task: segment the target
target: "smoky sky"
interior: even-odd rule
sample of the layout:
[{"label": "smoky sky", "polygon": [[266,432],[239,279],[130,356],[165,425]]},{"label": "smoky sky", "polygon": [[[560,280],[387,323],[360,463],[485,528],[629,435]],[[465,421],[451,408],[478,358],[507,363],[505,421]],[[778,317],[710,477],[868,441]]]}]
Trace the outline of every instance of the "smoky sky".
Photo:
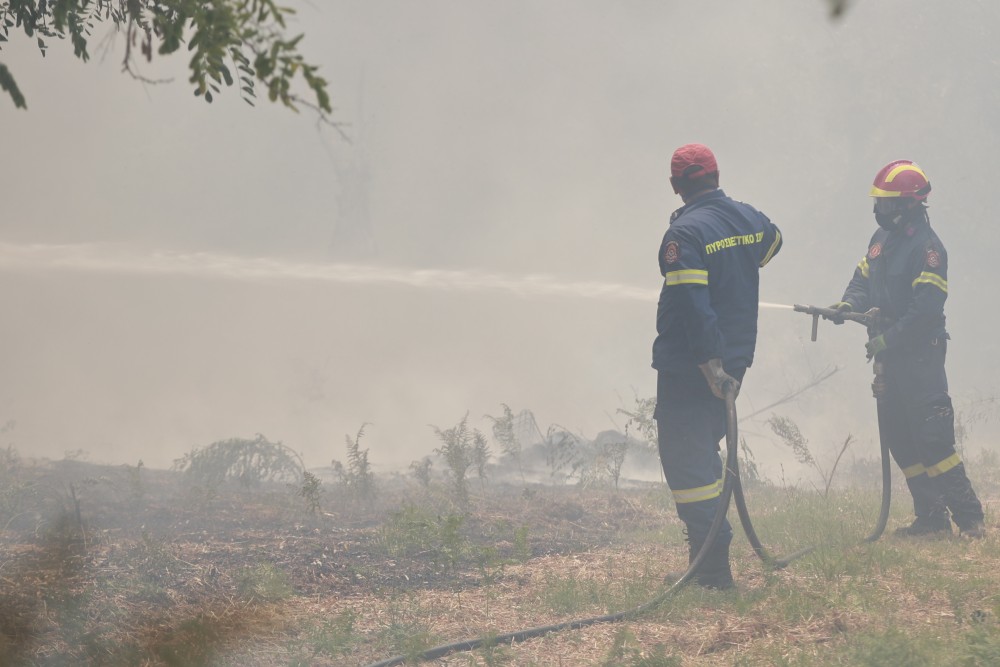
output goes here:
[{"label": "smoky sky", "polygon": [[[87,65],[74,59],[67,44],[52,43],[44,60],[31,39],[15,36],[0,53],[29,101],[27,112],[0,104],[0,183],[2,187],[0,290],[4,305],[4,343],[0,348],[0,420],[17,422],[3,437],[23,454],[56,457],[82,448],[99,461],[165,466],[193,447],[258,433],[290,445],[315,467],[343,457],[344,438],[367,422],[365,441],[377,466],[405,465],[437,447],[431,424],[446,429],[465,416],[484,430],[505,403],[587,436],[625,424],[618,410],[655,391],[650,359],[659,277],[655,254],[671,211],[680,204],[667,183],[670,152],[685,142],[705,142],[717,153],[725,192],[762,209],[783,231],[786,247],[762,274],[762,300],[781,304],[837,302],[874,229],[868,187],[880,166],[900,157],[920,163],[932,181],[930,219],[949,250],[949,374],[958,409],[994,396],[996,199],[1000,54],[994,44],[1000,13],[993,3],[857,2],[841,20],[831,21],[824,2],[469,2],[300,2],[290,30],[305,33],[301,50],[325,75],[346,140],[304,108],[297,114],[262,100],[252,109],[228,89],[211,106],[191,95],[183,54],[140,66],[145,77],[173,82],[147,85],[120,72],[123,39],[98,26]],[[768,405],[829,367],[842,369],[826,383],[783,408],[819,446],[857,436],[856,456],[878,456],[861,328],[826,326],[812,344],[808,318],[784,310],[763,309],[757,358],[740,399],[744,413]],[[10,258],[27,246],[89,248],[98,256],[262,258],[301,268],[332,264],[409,271],[446,270],[456,283],[481,274],[564,283],[612,283],[651,294],[649,300],[535,291],[219,275],[207,270],[156,274],[16,262]],[[371,243],[367,251],[342,247],[345,197],[357,197],[361,181]],[[744,427],[761,459],[786,455],[760,422]]]}]

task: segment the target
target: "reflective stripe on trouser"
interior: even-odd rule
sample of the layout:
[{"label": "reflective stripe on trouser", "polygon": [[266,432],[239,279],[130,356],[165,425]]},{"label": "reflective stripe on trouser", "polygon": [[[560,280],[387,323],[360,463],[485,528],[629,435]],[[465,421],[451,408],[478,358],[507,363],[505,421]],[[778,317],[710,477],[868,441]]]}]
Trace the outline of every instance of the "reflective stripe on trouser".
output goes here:
[{"label": "reflective stripe on trouser", "polygon": [[927,470],[920,460],[918,451],[913,445],[913,435],[904,409],[899,403],[898,396],[887,392],[888,396],[878,401],[878,418],[880,438],[886,442],[892,456],[903,473],[909,490],[911,494],[915,516],[921,519],[939,521],[947,519],[948,512],[943,499],[927,475]]},{"label": "reflective stripe on trouser", "polygon": [[[704,378],[695,367],[694,373],[673,374],[661,371],[658,375],[656,417],[661,465],[675,501],[679,518],[685,523],[692,548],[700,547],[706,538],[717,509],[722,488],[723,464],[719,454],[719,443],[726,433],[725,403],[712,395]],[[728,544],[732,538],[732,527],[726,519],[720,529],[717,544]],[[744,372],[741,368],[733,376],[741,379]]]}]

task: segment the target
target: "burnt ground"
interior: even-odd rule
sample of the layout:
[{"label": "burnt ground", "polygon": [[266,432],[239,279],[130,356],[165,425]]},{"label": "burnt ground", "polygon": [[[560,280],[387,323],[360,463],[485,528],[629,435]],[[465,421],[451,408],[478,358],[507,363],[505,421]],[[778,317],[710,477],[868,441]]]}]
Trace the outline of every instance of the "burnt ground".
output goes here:
[{"label": "burnt ground", "polygon": [[[355,637],[342,638],[340,648],[316,650],[303,637],[316,622],[293,618],[293,610],[303,600],[328,602],[399,599],[416,592],[476,590],[489,575],[512,586],[525,581],[514,569],[498,574],[505,564],[536,562],[550,556],[580,553],[616,543],[624,530],[655,530],[677,523],[660,485],[616,493],[611,490],[494,484],[481,488],[472,479],[468,504],[459,508],[442,485],[423,486],[406,478],[379,480],[377,496],[366,501],[326,483],[312,506],[295,484],[269,482],[246,486],[233,481],[209,490],[186,483],[182,473],[127,466],[113,467],[70,461],[21,463],[5,477],[0,504],[0,665],[218,664],[227,653],[258,641],[271,645],[274,662],[261,659],[254,664],[359,664],[349,656],[393,652],[399,644],[383,634],[375,636],[371,647]],[[304,660],[295,663],[296,645]]]},{"label": "burnt ground", "polygon": [[[663,483],[637,484],[618,490],[604,484],[557,486],[470,480],[468,502],[457,503],[443,478],[424,486],[413,477],[380,478],[370,499],[328,479],[313,495],[300,483],[194,485],[183,473],[128,466],[98,466],[79,461],[27,462],[8,454],[0,468],[0,666],[160,665],[230,667],[367,666],[395,655],[416,655],[433,646],[633,608],[664,591],[664,574],[684,569],[686,555],[673,506]],[[902,664],[995,665],[1000,657],[1000,554],[993,516],[1000,489],[1000,471],[985,458],[973,469],[988,510],[989,536],[983,540],[901,541],[891,535],[892,526],[909,520],[899,501],[887,536],[870,546],[857,544],[877,514],[877,485],[827,498],[811,490],[771,487],[748,491],[751,510],[767,537],[795,547],[845,532],[841,542],[776,573],[763,568],[744,539],[735,540],[733,565],[740,587],[736,593],[709,592],[690,586],[657,611],[625,624],[601,624],[502,647],[441,657],[433,665],[597,666]],[[910,656],[911,662],[868,662],[872,650]]]}]

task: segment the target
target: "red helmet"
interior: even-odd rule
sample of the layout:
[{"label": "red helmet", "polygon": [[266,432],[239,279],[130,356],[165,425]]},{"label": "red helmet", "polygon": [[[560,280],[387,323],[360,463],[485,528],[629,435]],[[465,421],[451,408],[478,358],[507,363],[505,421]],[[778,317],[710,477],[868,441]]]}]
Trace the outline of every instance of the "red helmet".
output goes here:
[{"label": "red helmet", "polygon": [[920,167],[908,160],[897,160],[888,164],[879,171],[874,180],[870,193],[871,197],[898,197],[921,201],[925,201],[931,189],[930,182]]}]

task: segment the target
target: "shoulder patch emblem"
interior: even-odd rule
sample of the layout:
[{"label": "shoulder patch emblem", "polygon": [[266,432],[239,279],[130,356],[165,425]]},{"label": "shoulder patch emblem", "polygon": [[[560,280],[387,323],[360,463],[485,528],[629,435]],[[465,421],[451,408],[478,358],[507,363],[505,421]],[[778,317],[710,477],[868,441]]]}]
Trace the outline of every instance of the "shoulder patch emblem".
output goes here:
[{"label": "shoulder patch emblem", "polygon": [[881,255],[882,249],[882,243],[875,243],[870,247],[868,255],[869,259],[875,259]]},{"label": "shoulder patch emblem", "polygon": [[668,264],[673,264],[678,261],[680,252],[679,249],[679,244],[675,241],[669,241],[666,245],[664,251],[664,261]]},{"label": "shoulder patch emblem", "polygon": [[939,254],[936,250],[929,249],[926,254],[925,262],[927,267],[934,269],[939,267],[941,263],[941,259]]}]

